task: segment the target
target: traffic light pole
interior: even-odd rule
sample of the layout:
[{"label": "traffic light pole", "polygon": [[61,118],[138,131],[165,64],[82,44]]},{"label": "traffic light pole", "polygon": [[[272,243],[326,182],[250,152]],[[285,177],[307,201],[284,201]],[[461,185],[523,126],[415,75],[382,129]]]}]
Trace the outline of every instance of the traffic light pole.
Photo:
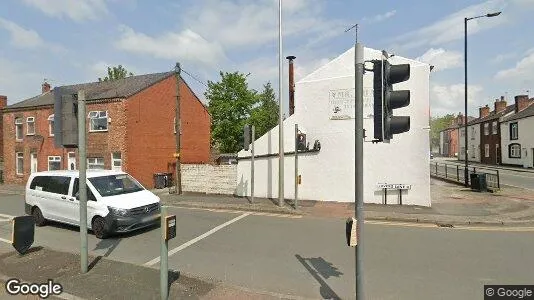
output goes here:
[{"label": "traffic light pole", "polygon": [[363,238],[364,215],[363,206],[363,145],[364,141],[363,132],[363,85],[364,63],[364,49],[361,43],[356,42],[355,47],[355,119],[356,123],[355,138],[355,171],[356,209],[355,213],[357,221],[357,244],[355,248],[356,264],[356,300],[364,300],[363,281],[363,247],[364,249]]}]

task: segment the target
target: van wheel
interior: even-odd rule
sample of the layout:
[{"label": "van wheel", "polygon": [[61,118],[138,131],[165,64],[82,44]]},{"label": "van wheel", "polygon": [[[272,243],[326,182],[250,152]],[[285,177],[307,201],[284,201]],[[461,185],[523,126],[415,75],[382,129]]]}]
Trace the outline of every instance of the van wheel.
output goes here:
[{"label": "van wheel", "polygon": [[43,216],[41,210],[37,207],[35,207],[32,212],[32,215],[36,226],[40,227],[45,225],[46,221],[46,220]]},{"label": "van wheel", "polygon": [[92,222],[92,230],[95,236],[99,239],[105,239],[107,235],[105,231],[105,220],[101,217],[95,217]]}]

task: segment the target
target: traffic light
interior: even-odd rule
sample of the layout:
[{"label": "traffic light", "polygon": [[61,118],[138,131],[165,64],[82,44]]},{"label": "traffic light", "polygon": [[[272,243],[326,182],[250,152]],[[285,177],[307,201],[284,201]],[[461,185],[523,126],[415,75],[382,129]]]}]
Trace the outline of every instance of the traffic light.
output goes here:
[{"label": "traffic light", "polygon": [[56,147],[74,148],[78,148],[78,103],[77,92],[76,90],[64,87],[55,87],[54,92],[54,138]]},{"label": "traffic light", "polygon": [[393,84],[407,81],[410,77],[410,64],[391,65],[386,59],[372,60],[374,77],[373,81],[374,97],[374,137],[377,142],[388,142],[392,139],[394,134],[399,134],[409,131],[410,127],[410,116],[394,116],[392,110],[410,105],[410,90],[393,90]]}]

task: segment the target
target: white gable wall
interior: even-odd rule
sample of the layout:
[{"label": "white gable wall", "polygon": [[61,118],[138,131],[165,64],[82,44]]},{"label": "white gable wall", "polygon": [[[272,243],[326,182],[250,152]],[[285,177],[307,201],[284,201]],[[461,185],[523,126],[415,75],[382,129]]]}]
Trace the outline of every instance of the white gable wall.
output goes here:
[{"label": "white gable wall", "polygon": [[[329,103],[333,91],[343,90],[345,103],[339,103],[345,111],[353,104],[354,95],[354,47],[334,60],[298,82],[295,89],[295,114],[284,121],[284,152],[294,151],[294,124],[298,123],[299,129],[305,133],[312,149],[315,140],[319,140],[322,147],[319,153],[299,154],[299,173],[303,179],[299,188],[299,199],[350,202],[355,201],[355,119],[341,120],[330,120],[332,108]],[[364,202],[382,203],[382,191],[376,189],[376,183],[411,184],[413,189],[403,192],[403,204],[410,204],[430,206],[429,169],[429,65],[401,58],[395,56],[390,60],[393,64],[404,63],[411,63],[411,79],[407,82],[396,85],[394,89],[411,89],[411,103],[408,107],[396,110],[396,115],[411,115],[411,130],[407,133],[396,135],[390,144],[373,144],[369,142],[364,143]],[[271,158],[256,158],[255,163],[255,196],[278,198],[278,157]],[[364,76],[364,125],[368,142],[373,138],[373,102],[372,98],[373,76],[371,71]],[[255,155],[278,153],[278,126],[255,141]],[[241,196],[250,195],[250,160],[238,160],[238,186],[236,193]],[[294,155],[285,155],[285,198],[294,198]],[[365,48],[365,60],[378,58],[381,52]],[[389,191],[387,203],[398,203],[398,192]],[[239,157],[249,156],[251,151],[240,151]]]}]

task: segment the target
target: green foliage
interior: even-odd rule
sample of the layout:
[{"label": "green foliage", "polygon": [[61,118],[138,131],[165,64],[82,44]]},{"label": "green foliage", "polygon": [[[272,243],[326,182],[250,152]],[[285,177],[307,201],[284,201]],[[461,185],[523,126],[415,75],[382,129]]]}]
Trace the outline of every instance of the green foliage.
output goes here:
[{"label": "green foliage", "polygon": [[238,72],[228,73],[220,72],[221,78],[219,82],[208,82],[208,88],[204,95],[209,102],[208,111],[210,112],[212,119],[211,129],[212,133],[212,145],[218,148],[221,153],[233,153],[237,152],[243,148],[243,129],[246,124],[255,125],[256,137],[260,137],[278,124],[278,104],[275,99],[275,95],[270,83],[264,84],[264,90],[260,93],[248,87],[247,79],[247,75]]},{"label": "green foliage", "polygon": [[448,114],[444,116],[432,117],[430,121],[430,134],[431,148],[439,147],[440,137],[439,133],[450,126],[455,118],[456,117],[452,114]]},{"label": "green foliage", "polygon": [[132,73],[127,71],[122,65],[118,65],[117,67],[108,67],[107,70],[108,76],[107,76],[102,79],[103,78],[98,78],[99,83],[100,82],[105,81],[109,81],[126,78],[126,77],[135,75]]}]

